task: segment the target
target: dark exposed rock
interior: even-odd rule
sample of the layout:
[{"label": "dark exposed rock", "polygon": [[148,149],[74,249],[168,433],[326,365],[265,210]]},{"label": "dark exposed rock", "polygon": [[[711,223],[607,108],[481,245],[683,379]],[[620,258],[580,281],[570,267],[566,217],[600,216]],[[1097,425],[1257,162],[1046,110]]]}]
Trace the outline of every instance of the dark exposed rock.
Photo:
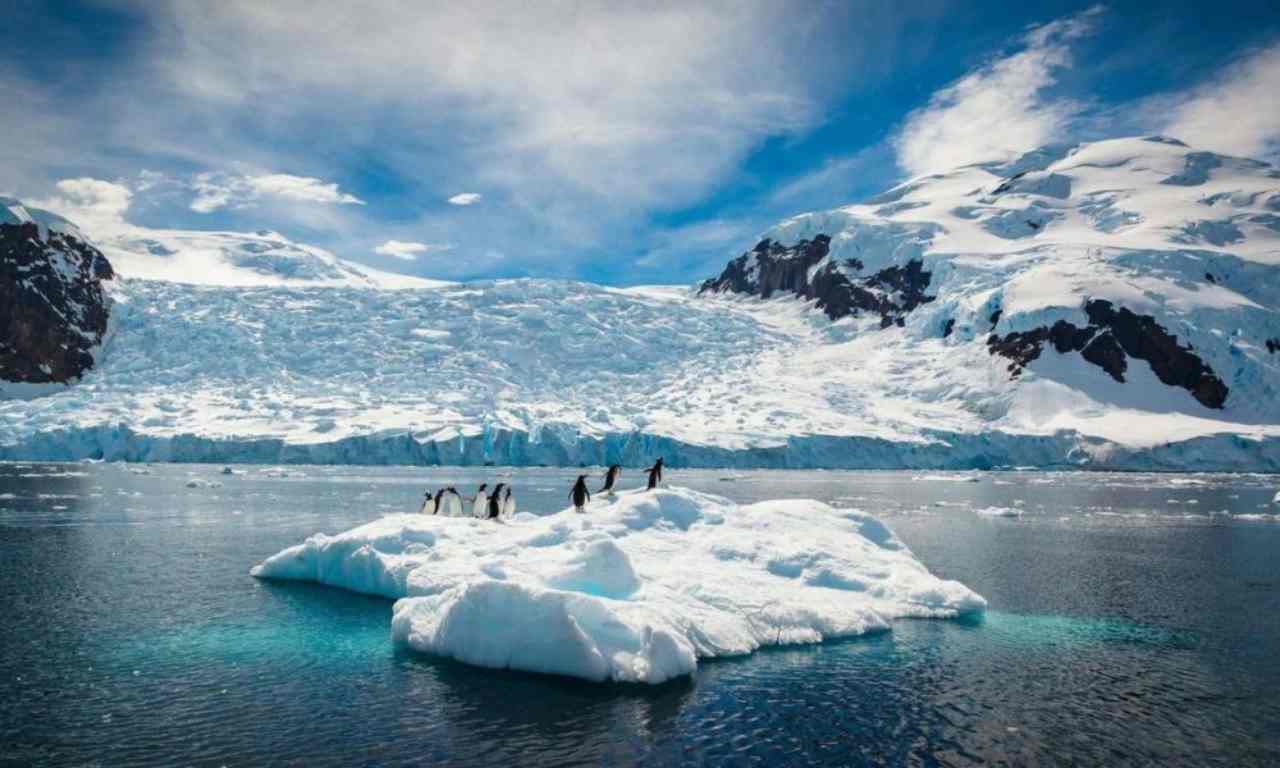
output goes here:
[{"label": "dark exposed rock", "polygon": [[1275,339],[1268,339],[1265,343],[1269,353],[1273,354],[1280,353],[1280,337]]},{"label": "dark exposed rock", "polygon": [[1161,180],[1162,184],[1182,186],[1194,186],[1202,184],[1208,180],[1210,171],[1221,166],[1221,161],[1219,157],[1209,152],[1192,152],[1185,155],[1184,168],[1181,172]]},{"label": "dark exposed rock", "polygon": [[1085,360],[1103,369],[1117,381],[1124,382],[1129,358],[1145,360],[1163,384],[1184,388],[1206,407],[1222,409],[1229,392],[1226,385],[1192,349],[1179,344],[1177,338],[1157,323],[1153,317],[1138,315],[1123,307],[1117,309],[1110,301],[1095,300],[1086,302],[1085,311],[1091,324],[1083,329],[1062,319],[1053,325],[1005,335],[992,334],[988,339],[989,352],[1012,360],[1007,370],[1015,377],[1031,362],[1039,357],[1045,343],[1050,342],[1059,353],[1080,352]]},{"label": "dark exposed rock", "polygon": [[[781,291],[817,301],[817,305],[832,320],[867,312],[879,315],[881,328],[905,324],[904,316],[922,304],[932,301],[936,297],[925,294],[932,274],[923,270],[923,261],[913,260],[903,265],[895,265],[870,275],[851,277],[832,262],[810,273],[829,253],[830,237],[818,234],[811,240],[802,240],[789,247],[768,239],[762,240],[755,248],[730,262],[719,277],[705,281],[698,292],[737,292],[768,298]],[[865,267],[859,259],[849,259],[845,261],[846,268],[861,272]]]},{"label": "dark exposed rock", "polygon": [[949,318],[944,326],[943,333],[943,338],[947,338],[952,335],[956,322],[955,318]]},{"label": "dark exposed rock", "polygon": [[769,299],[778,290],[801,294],[808,282],[806,273],[808,269],[826,257],[829,251],[830,237],[818,234],[813,240],[803,240],[788,248],[767,238],[758,243],[753,250],[729,262],[719,278],[705,281],[699,291],[749,293]]},{"label": "dark exposed rock", "polygon": [[1212,273],[1206,272],[1205,275],[1206,280],[1212,284],[1216,284],[1217,283],[1216,279]]},{"label": "dark exposed rock", "polygon": [[42,230],[33,222],[0,224],[0,380],[30,383],[66,383],[79,377],[94,364],[91,350],[100,343],[107,329],[109,304],[101,282],[113,278],[113,269],[100,251],[68,233],[48,231],[42,239]]},{"label": "dark exposed rock", "polygon": [[997,309],[990,315],[989,320],[993,330],[997,326],[1002,315],[1002,309]]},{"label": "dark exposed rock", "polygon": [[1027,171],[1024,171],[1014,174],[994,189],[992,194],[997,195],[1005,193],[1013,189],[1015,182],[1026,175]]},{"label": "dark exposed rock", "polygon": [[1125,382],[1124,375],[1128,367],[1125,353],[1112,333],[1105,331],[1097,335],[1093,339],[1081,352],[1083,358],[1106,371],[1112,378],[1121,383]]}]

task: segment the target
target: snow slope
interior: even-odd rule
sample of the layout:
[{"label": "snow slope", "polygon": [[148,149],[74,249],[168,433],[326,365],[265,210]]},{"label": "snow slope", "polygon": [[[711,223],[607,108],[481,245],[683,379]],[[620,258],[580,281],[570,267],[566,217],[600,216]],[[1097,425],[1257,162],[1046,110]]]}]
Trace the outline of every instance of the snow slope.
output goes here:
[{"label": "snow slope", "polygon": [[[133,279],[115,281],[111,337],[95,369],[73,389],[25,403],[0,401],[0,458],[119,458],[135,460],[410,463],[641,464],[663,454],[675,466],[986,468],[1005,465],[1131,469],[1280,470],[1280,175],[1269,165],[1193,151],[1169,140],[1126,139],[1039,150],[1014,163],[977,165],[908,182],[862,204],[788,219],[763,235],[787,247],[824,235],[830,250],[803,277],[838,269],[893,311],[858,311],[835,319],[784,290],[770,297],[674,287],[619,289],[563,281],[505,280],[391,291],[339,277],[228,287]],[[1165,379],[1155,358],[1173,352],[1203,367],[1226,395],[1219,402]],[[1059,353],[1046,334],[1060,322],[1093,342]],[[1132,327],[1095,327],[1097,301],[1129,315]],[[905,302],[895,280],[913,260],[924,288]],[[743,258],[748,288],[753,274],[750,250]]]},{"label": "snow slope", "polygon": [[590,502],[584,516],[568,510],[542,517],[524,513],[504,522],[419,515],[389,516],[335,536],[319,534],[266,560],[251,572],[261,578],[312,581],[362,593],[397,598],[392,622],[393,638],[417,650],[480,666],[573,676],[598,681],[659,683],[695,671],[696,659],[747,654],[764,645],[807,643],[889,629],[891,620],[904,617],[944,618],[985,610],[986,601],[961,584],[934,577],[879,519],[858,510],[839,510],[815,501],[788,500],[738,506],[725,499],[680,488],[652,492],[632,491]]},{"label": "snow slope", "polygon": [[225,287],[310,286],[347,287],[366,287],[390,289],[426,288],[441,285],[442,282],[384,272],[339,258],[324,249],[292,241],[273,231],[259,231],[253,233],[157,229],[125,227],[119,231],[98,240],[97,244],[121,276],[129,278]]}]

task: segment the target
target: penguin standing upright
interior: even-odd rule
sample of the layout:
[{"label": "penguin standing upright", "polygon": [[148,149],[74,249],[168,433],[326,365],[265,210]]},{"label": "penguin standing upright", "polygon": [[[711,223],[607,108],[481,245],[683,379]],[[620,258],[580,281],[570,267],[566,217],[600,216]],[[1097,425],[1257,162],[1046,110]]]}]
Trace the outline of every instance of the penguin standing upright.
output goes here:
[{"label": "penguin standing upright", "polygon": [[488,497],[487,506],[487,518],[493,520],[500,518],[502,510],[502,495],[504,484],[499,482],[495,487],[493,493]]},{"label": "penguin standing upright", "polygon": [[615,484],[620,476],[621,468],[619,465],[615,464],[610,466],[606,472],[603,486],[598,493],[603,493],[613,497]]},{"label": "penguin standing upright", "polygon": [[663,482],[663,475],[664,461],[662,457],[658,457],[654,465],[654,468],[657,472],[657,482],[660,486]]},{"label": "penguin standing upright", "polygon": [[656,464],[647,470],[648,476],[648,481],[647,490],[652,490],[658,487],[661,475],[661,468],[660,464]]},{"label": "penguin standing upright", "polygon": [[455,487],[451,486],[445,489],[444,508],[444,514],[447,516],[456,517],[462,515],[462,499]]},{"label": "penguin standing upright", "polygon": [[512,492],[511,486],[507,486],[503,503],[503,508],[502,513],[504,517],[513,517],[516,511],[516,500]]},{"label": "penguin standing upright", "polygon": [[441,510],[442,501],[445,494],[445,489],[442,488],[437,490],[432,501],[432,515],[438,515]]},{"label": "penguin standing upright", "polygon": [[433,506],[433,494],[428,490],[424,495],[424,499],[419,511],[420,514],[433,514],[432,510]]},{"label": "penguin standing upright", "polygon": [[577,480],[571,491],[570,495],[577,513],[585,513],[585,505],[590,499],[590,494],[587,488],[586,483],[587,475],[580,475]]},{"label": "penguin standing upright", "polygon": [[472,507],[471,512],[473,517],[482,518],[486,516],[487,495],[485,492],[487,488],[487,483],[482,483],[479,487],[475,495],[472,500]]}]

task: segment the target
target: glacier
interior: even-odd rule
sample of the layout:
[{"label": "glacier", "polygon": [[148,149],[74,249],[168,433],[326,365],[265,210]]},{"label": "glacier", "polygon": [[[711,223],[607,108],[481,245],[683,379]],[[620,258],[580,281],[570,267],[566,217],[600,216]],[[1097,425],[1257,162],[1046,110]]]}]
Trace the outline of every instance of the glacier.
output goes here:
[{"label": "glacier", "polygon": [[250,572],[261,579],[303,580],[396,600],[391,621],[393,641],[418,651],[478,666],[569,676],[595,681],[659,683],[695,672],[698,659],[748,654],[763,646],[817,642],[890,629],[894,618],[948,618],[985,611],[986,601],[960,583],[934,577],[880,520],[864,512],[803,500],[770,501],[741,506],[726,499],[681,488],[627,491],[590,501],[584,515],[568,510],[541,516],[524,512],[502,521],[411,514],[388,516],[336,535],[318,534],[265,560]]},{"label": "glacier", "polygon": [[[840,270],[890,312],[823,313],[816,299],[781,291],[768,296],[683,286],[615,288],[563,280],[497,280],[466,283],[398,282],[270,233],[125,233],[102,247],[116,266],[109,333],[81,381],[25,400],[0,399],[0,459],[301,463],[578,465],[644,465],[661,455],[674,467],[987,469],[1012,466],[1121,470],[1280,471],[1280,172],[1265,163],[1199,152],[1171,139],[1133,138],[1038,150],[1013,163],[975,165],[914,179],[862,203],[788,219],[760,235],[784,249],[828,237],[829,249],[809,271]],[[1095,350],[1094,342],[1124,337],[1125,329],[1097,326],[1101,306],[1163,333],[1151,345],[1192,358],[1215,386],[1199,390],[1145,357],[1142,337]],[[886,273],[929,281],[906,302]],[[202,258],[220,265],[206,285],[189,282]],[[1055,328],[1067,328],[1094,343],[1054,346]],[[746,251],[741,274],[751,277],[754,251]]]}]

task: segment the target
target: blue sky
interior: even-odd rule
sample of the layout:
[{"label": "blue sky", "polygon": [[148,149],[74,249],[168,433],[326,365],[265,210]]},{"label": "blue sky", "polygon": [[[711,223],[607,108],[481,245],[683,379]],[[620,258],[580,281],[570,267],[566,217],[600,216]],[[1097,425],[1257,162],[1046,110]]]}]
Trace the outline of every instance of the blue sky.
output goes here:
[{"label": "blue sky", "polygon": [[123,227],[270,230],[385,269],[453,279],[534,275],[614,283],[683,282],[707,276],[777,219],[852,202],[910,176],[959,164],[1009,156],[1045,143],[1162,132],[1212,150],[1276,159],[1280,143],[1280,12],[1274,2],[1155,3],[989,2],[836,3],[464,4],[380,3],[370,8],[276,0],[270,3],[19,2],[0,37],[0,192],[62,210],[94,235]]}]

